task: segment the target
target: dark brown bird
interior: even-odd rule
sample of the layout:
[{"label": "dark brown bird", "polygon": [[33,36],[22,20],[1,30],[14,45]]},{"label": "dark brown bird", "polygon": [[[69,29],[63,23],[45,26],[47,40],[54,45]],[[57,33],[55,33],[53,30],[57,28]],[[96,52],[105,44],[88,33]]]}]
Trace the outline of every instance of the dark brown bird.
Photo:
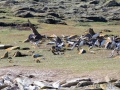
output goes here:
[{"label": "dark brown bird", "polygon": [[46,35],[42,35],[38,32],[34,26],[29,20],[28,18],[28,20],[29,26],[33,33],[34,34],[30,34],[28,37],[28,40],[35,43],[36,44],[38,44],[40,41],[41,40],[44,38],[48,38],[47,37]]}]

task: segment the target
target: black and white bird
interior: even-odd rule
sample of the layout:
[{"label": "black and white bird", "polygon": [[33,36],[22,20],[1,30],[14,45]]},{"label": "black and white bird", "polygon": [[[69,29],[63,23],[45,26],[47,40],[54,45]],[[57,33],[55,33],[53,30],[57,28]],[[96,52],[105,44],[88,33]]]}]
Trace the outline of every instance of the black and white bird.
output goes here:
[{"label": "black and white bird", "polygon": [[114,55],[114,54],[116,51],[117,55],[119,55],[120,47],[120,38],[114,38],[111,44],[113,48],[113,49],[109,57],[115,56]]}]

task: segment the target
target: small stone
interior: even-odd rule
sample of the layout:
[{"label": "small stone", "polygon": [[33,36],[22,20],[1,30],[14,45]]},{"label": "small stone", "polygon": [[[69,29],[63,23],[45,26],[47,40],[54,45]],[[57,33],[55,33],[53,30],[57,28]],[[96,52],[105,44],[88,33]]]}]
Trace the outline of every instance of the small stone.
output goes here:
[{"label": "small stone", "polygon": [[1,59],[8,58],[8,52],[4,52],[6,53],[2,56],[1,55]]},{"label": "small stone", "polygon": [[77,53],[80,54],[86,53],[86,50],[82,49]]}]

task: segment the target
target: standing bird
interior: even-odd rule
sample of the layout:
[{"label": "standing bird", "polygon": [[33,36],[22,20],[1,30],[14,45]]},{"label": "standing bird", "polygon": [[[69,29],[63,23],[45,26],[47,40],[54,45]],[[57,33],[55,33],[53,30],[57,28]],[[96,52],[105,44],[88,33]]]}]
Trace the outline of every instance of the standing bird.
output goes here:
[{"label": "standing bird", "polygon": [[[55,35],[56,39],[55,40],[55,46],[52,46],[52,52],[54,55],[65,54],[63,53],[64,51],[63,47],[65,46],[63,40],[62,42],[61,38]],[[56,53],[55,54],[55,52],[56,52]],[[61,52],[62,52],[62,53],[61,54]]]}]

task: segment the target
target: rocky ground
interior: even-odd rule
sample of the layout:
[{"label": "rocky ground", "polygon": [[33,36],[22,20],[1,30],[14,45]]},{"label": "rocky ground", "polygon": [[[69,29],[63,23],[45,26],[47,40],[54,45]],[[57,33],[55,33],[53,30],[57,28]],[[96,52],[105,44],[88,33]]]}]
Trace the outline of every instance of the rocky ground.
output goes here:
[{"label": "rocky ground", "polygon": [[[26,1],[22,0],[21,1],[17,0],[0,0],[1,9],[2,8],[8,7],[12,8],[9,12],[10,14],[11,12],[13,16],[17,17],[28,18],[32,17],[36,17],[38,18],[38,22],[42,23],[55,24],[62,24],[66,25],[65,20],[70,20],[80,22],[94,22],[98,21],[100,22],[119,21],[120,19],[120,2],[114,0],[71,0],[30,0]],[[50,69],[45,70],[35,69],[32,67],[24,67],[13,65],[15,66],[9,66],[0,68],[0,75],[1,77],[5,75],[10,74],[16,77],[19,75],[28,76],[32,75],[34,76],[34,80],[43,81],[50,81],[54,82],[60,80],[70,80],[76,78],[89,78],[94,82],[99,82],[106,81],[105,78],[107,75],[111,80],[111,78],[115,79],[120,80],[120,76],[119,78],[120,73],[119,72],[111,71],[103,71],[105,70],[100,71],[88,72],[80,74],[74,74],[74,71],[64,70],[57,70],[59,69],[53,70],[48,70]],[[18,24],[13,23],[5,24],[7,23],[0,22],[0,25],[3,26],[15,26]],[[7,12],[3,10],[0,10],[0,12],[1,14],[5,13],[9,13]],[[0,16],[0,19],[7,18],[7,16]],[[28,26],[28,24],[23,24],[23,26]],[[102,89],[97,89],[100,90]]]},{"label": "rocky ground", "polygon": [[[119,90],[120,84],[119,79],[120,81],[120,76],[119,78],[120,73],[112,71],[103,71],[105,70],[100,71],[88,72],[80,74],[74,74],[74,72],[73,71],[65,70],[53,70],[49,69],[45,70],[35,69],[32,67],[24,67],[13,65],[15,66],[9,66],[1,68],[0,69],[0,80],[2,80],[3,76],[6,81],[8,77],[13,80],[14,84],[15,84],[14,80],[17,80],[14,78],[18,78],[21,77],[27,84],[35,82],[33,81],[41,82],[41,81],[45,83],[45,82],[50,84],[48,85],[53,85],[53,82],[56,86],[56,87],[63,90],[65,89],[69,89],[71,88],[72,90],[76,89],[87,90],[87,89],[84,88],[88,88],[88,90],[115,90]],[[107,85],[107,87],[106,86],[102,87],[102,85],[109,81],[114,82],[113,86],[109,86],[109,82]],[[4,80],[5,85],[7,84],[11,85],[13,87],[15,85],[11,84],[13,85],[10,84],[10,82],[5,82]],[[101,85],[98,87],[94,86],[95,83],[99,83]],[[57,87],[57,85],[63,86],[60,88],[61,87]],[[39,84],[35,86],[41,86],[41,84]],[[25,79],[25,77],[27,77],[30,79]],[[32,89],[25,89],[28,90],[34,90]],[[2,88],[1,84],[0,87],[1,88]],[[18,87],[19,88],[20,88],[19,84]],[[5,90],[7,89],[3,89],[1,90]],[[15,89],[13,90],[17,90],[19,89]],[[19,83],[18,80],[17,83]],[[107,88],[107,89],[105,89],[103,88]],[[108,88],[112,88],[110,89],[108,89]],[[14,89],[9,89],[12,90]],[[6,88],[8,88],[7,86]],[[38,90],[37,88],[36,90]],[[4,84],[3,85],[4,87]]]},{"label": "rocky ground", "polygon": [[46,79],[54,81],[66,79],[67,80],[80,77],[90,78],[94,81],[98,80],[100,81],[104,81],[104,80],[107,75],[112,78],[120,79],[119,74],[120,74],[119,72],[111,71],[106,71],[102,70],[100,71],[88,72],[80,74],[74,73],[74,71],[66,70],[55,69],[55,70],[53,69],[52,71],[51,69],[43,70],[37,69],[33,67],[24,67],[18,66],[14,65],[16,66],[8,66],[0,68],[0,76],[11,73],[11,74],[16,75],[22,74],[27,76],[32,75],[34,75],[37,79],[42,80],[48,80]]},{"label": "rocky ground", "polygon": [[[44,0],[23,0],[9,0],[11,1],[4,0],[0,0],[1,9],[2,8],[7,8],[5,7],[12,8],[8,11],[0,10],[0,12],[1,14],[6,13],[6,14],[8,13],[16,17],[29,18],[27,17],[33,18],[31,17],[36,17],[38,18],[38,22],[42,23],[55,24],[62,24],[66,25],[65,20],[70,20],[80,22],[102,22],[115,21],[119,21],[120,19],[120,2],[115,0]],[[7,18],[6,16],[2,16],[1,18]]]}]

